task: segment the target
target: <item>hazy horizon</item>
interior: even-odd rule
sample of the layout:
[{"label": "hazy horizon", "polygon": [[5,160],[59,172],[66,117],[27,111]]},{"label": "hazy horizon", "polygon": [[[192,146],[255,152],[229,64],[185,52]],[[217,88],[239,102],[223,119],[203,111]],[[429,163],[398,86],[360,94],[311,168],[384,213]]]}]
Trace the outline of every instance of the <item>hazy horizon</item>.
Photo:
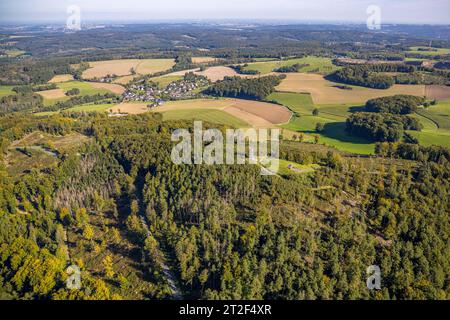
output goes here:
[{"label": "hazy horizon", "polygon": [[308,1],[280,0],[276,2],[267,0],[229,0],[225,3],[216,1],[198,0],[185,1],[179,0],[152,1],[138,0],[121,1],[117,0],[99,0],[93,1],[83,0],[73,1],[63,0],[56,2],[49,0],[3,0],[0,4],[0,23],[28,23],[62,22],[68,18],[67,9],[70,5],[80,6],[82,21],[87,22],[114,22],[131,23],[183,21],[206,21],[217,20],[278,21],[312,23],[364,23],[368,16],[366,10],[369,5],[376,5],[380,7],[382,23],[415,24],[449,24],[450,1],[446,0],[427,1],[419,0],[317,0],[312,3]]}]

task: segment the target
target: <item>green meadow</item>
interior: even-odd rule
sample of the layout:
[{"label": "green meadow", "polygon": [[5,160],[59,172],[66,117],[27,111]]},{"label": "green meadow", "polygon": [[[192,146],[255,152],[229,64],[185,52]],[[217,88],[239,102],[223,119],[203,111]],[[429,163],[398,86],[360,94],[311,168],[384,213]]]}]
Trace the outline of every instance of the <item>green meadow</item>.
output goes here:
[{"label": "green meadow", "polygon": [[[80,90],[80,93],[76,96],[82,96],[100,94],[110,93],[111,92],[105,89],[94,88],[89,82],[77,81],[71,81],[67,82],[57,83],[57,87],[63,91],[64,93],[72,89],[76,88]],[[44,105],[47,106],[52,105],[58,102],[65,101],[69,100],[71,97],[68,96],[64,97],[56,98],[52,99],[48,98],[44,98]]]},{"label": "green meadow", "polygon": [[160,88],[165,88],[172,82],[177,81],[183,79],[183,76],[163,76],[159,77],[149,79],[155,82],[156,83],[157,83]]},{"label": "green meadow", "polygon": [[266,74],[271,72],[275,69],[279,68],[283,66],[291,66],[295,64],[307,64],[310,66],[302,67],[299,72],[312,72],[316,73],[327,74],[334,71],[339,68],[332,64],[332,60],[328,58],[319,57],[311,56],[306,56],[308,57],[274,61],[267,61],[251,63],[244,69],[249,70],[254,70],[258,71],[262,74]]},{"label": "green meadow", "polygon": [[[418,54],[425,56],[429,56],[446,55],[450,54],[450,49],[446,48],[438,48],[420,47],[411,47],[409,51],[407,51],[407,53]],[[433,51],[423,51],[418,49],[430,49]]]},{"label": "green meadow", "polygon": [[[345,121],[352,107],[347,105],[332,105],[314,106],[309,94],[276,92],[270,95],[267,100],[276,102],[284,105],[296,113],[288,124],[282,126],[282,128],[307,134],[319,134],[319,143],[331,146],[343,151],[360,154],[373,154],[375,144],[365,139],[348,135],[345,130],[346,125]],[[319,122],[325,126],[323,132],[316,132],[316,126]],[[312,113],[316,107],[319,111],[319,115],[315,116]]]},{"label": "green meadow", "polygon": [[173,110],[162,112],[163,120],[196,120],[219,124],[226,125],[237,128],[250,127],[249,124],[221,110],[201,109],[192,110],[191,108],[187,110]]}]

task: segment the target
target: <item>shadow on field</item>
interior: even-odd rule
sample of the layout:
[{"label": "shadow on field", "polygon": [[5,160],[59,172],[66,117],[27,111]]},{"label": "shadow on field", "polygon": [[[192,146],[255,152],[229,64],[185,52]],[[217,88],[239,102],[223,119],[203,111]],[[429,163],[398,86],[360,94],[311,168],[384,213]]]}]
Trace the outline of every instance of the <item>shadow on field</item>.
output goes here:
[{"label": "shadow on field", "polygon": [[[346,131],[346,122],[334,122],[330,123],[324,124],[324,128],[320,135],[329,138],[344,142],[356,144],[368,144],[373,143],[366,139],[359,137],[349,135]],[[310,134],[318,134],[314,131],[311,131]]]},{"label": "shadow on field", "polygon": [[350,113],[359,112],[364,112],[365,110],[365,106],[353,106],[348,109],[348,110]]}]

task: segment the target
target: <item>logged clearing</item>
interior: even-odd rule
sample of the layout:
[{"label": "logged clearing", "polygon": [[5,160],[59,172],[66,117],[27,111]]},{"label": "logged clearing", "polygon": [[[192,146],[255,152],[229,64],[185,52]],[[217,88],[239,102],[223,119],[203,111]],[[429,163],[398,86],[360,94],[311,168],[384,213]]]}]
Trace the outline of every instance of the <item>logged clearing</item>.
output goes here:
[{"label": "logged clearing", "polygon": [[89,84],[91,84],[93,88],[98,89],[102,89],[110,91],[113,93],[118,94],[122,94],[125,92],[125,88],[122,86],[118,84],[106,83],[97,83],[93,82]]},{"label": "logged clearing", "polygon": [[351,86],[352,90],[341,89],[337,87],[339,84],[327,80],[322,76],[317,74],[295,73],[290,73],[276,89],[279,91],[303,93],[310,93],[315,104],[330,104],[353,103],[365,103],[367,100],[379,97],[396,95],[397,94],[403,94],[421,96],[425,96],[425,85],[395,85],[388,89],[384,90],[374,89],[355,86]]},{"label": "logged clearing", "polygon": [[73,76],[69,74],[66,74],[62,75],[57,75],[52,78],[52,79],[47,82],[49,83],[59,83],[63,82],[72,81],[74,80]]},{"label": "logged clearing", "polygon": [[192,57],[192,62],[198,64],[208,63],[217,61],[217,59],[213,57]]},{"label": "logged clearing", "polygon": [[45,99],[48,100],[53,100],[57,99],[66,98],[65,92],[61,89],[52,89],[54,90],[50,90],[35,92],[40,95]]},{"label": "logged clearing", "polygon": [[[5,162],[8,172],[14,177],[18,177],[23,173],[33,168],[40,170],[44,168],[48,168],[54,166],[57,162],[57,155],[72,152],[78,149],[81,145],[90,139],[86,136],[77,133],[73,133],[62,136],[55,136],[45,133],[35,131],[18,140],[14,141],[9,147],[5,158]],[[25,148],[27,152],[23,152]]]},{"label": "logged clearing", "polygon": [[426,86],[426,94],[427,98],[441,101],[444,100],[450,100],[450,88],[449,86],[437,85],[428,85],[430,86]]},{"label": "logged clearing", "polygon": [[176,62],[172,59],[124,59],[120,60],[112,60],[92,62],[88,63],[91,67],[83,72],[83,78],[90,79],[104,77],[108,75],[125,76],[131,75],[133,68],[137,74],[143,74],[141,75],[156,73],[170,69]]}]

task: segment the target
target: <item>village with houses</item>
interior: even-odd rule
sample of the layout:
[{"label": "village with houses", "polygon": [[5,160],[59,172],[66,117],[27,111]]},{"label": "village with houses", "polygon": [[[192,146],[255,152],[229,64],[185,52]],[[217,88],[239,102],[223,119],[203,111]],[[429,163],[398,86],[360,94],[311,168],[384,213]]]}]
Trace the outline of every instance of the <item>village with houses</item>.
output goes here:
[{"label": "village with houses", "polygon": [[127,86],[127,90],[123,94],[124,101],[133,102],[148,102],[150,109],[163,105],[165,101],[182,100],[198,98],[202,96],[201,89],[206,87],[211,83],[206,77],[194,74],[195,73],[186,73],[182,79],[170,82],[164,89],[159,84],[149,79],[140,79],[133,82]]}]

